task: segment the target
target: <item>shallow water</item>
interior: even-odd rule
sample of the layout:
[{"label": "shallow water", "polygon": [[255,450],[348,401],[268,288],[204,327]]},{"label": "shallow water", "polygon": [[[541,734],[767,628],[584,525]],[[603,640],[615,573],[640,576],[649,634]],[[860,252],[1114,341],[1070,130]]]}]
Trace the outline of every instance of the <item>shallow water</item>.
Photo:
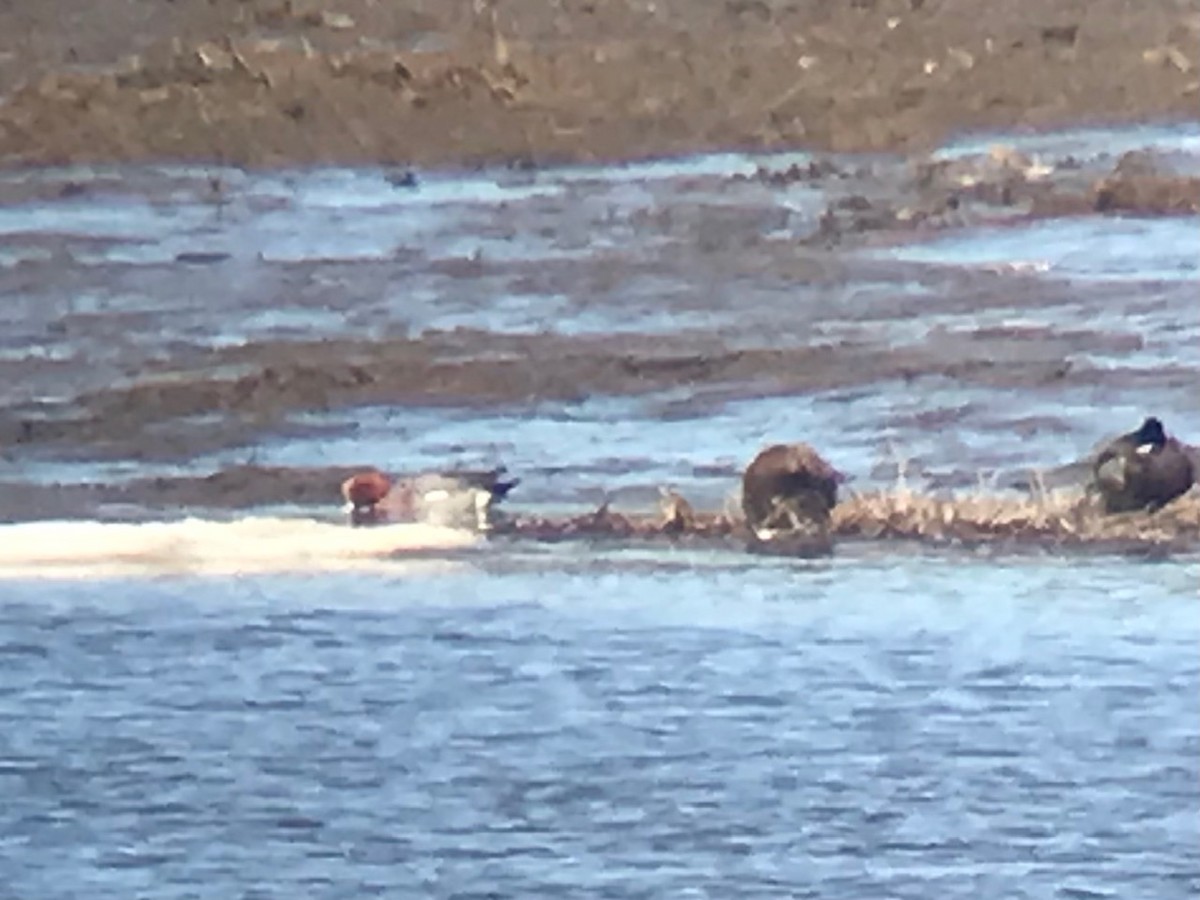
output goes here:
[{"label": "shallow water", "polygon": [[1012,561],[857,551],[818,563],[560,549],[488,555],[446,574],[193,579],[5,584],[0,604],[0,785],[6,887],[17,897],[180,897],[281,896],[600,897],[1193,897],[1200,888],[1195,760],[1200,748],[1200,620],[1195,569],[1179,563]]},{"label": "shallow water", "polygon": [[[0,542],[0,871],[14,897],[797,897],[1191,897],[1200,892],[1197,755],[1200,750],[1200,600],[1195,557],[1151,564],[1118,558],[1060,559],[846,545],[816,563],[750,557],[736,550],[490,543],[395,552],[415,536],[335,527],[331,508],[156,524],[30,523],[3,526]],[[895,481],[948,487],[1072,461],[1152,408],[1193,441],[1199,413],[1194,219],[1076,219],[888,235],[837,255],[839,270],[804,248],[834,186],[735,179],[808,159],[726,156],[613,168],[422,177],[414,190],[370,170],[256,174],[222,171],[217,196],[204,169],[1,174],[0,325],[0,402],[15,409],[55,399],[46,415],[70,415],[72,397],[174,365],[203,374],[216,348],[267,340],[370,339],[462,326],[505,335],[692,334],[736,349],[829,345],[902,360],[890,373],[797,394],[758,381],[559,401],[298,410],[233,447],[187,449],[220,416],[173,424],[180,455],[33,448],[0,456],[0,480],[37,484],[209,472],[246,462],[285,466],[505,464],[523,478],[512,507],[558,511],[609,497],[644,509],[668,481],[705,506],[721,507],[747,458],[764,440],[810,438],[860,487]],[[1016,142],[1043,161],[1096,159],[1154,144],[1186,170],[1199,157],[1194,128],[1046,136]],[[988,357],[1032,368],[1069,363],[1088,377],[1005,384],[920,366]],[[980,151],[968,143],[945,148],[947,158]],[[134,506],[129,518],[179,513]]]},{"label": "shallow water", "polygon": [[1025,264],[1055,276],[1077,279],[1146,281],[1182,279],[1195,282],[1200,276],[1200,265],[1195,252],[1196,221],[1190,218],[1174,219],[1130,219],[1048,222],[1019,229],[1005,228],[983,229],[904,249],[893,254],[903,259],[970,265]]},{"label": "shallow water", "polygon": [[[879,377],[832,374],[832,387],[796,393],[777,387],[769,370],[744,383],[694,385],[632,398],[582,394],[576,402],[514,401],[481,413],[476,404],[297,411],[232,446],[188,452],[188,435],[205,433],[203,421],[180,421],[174,448],[116,455],[75,447],[0,457],[0,480],[109,482],[149,475],[205,474],[247,461],[305,466],[373,464],[393,468],[506,463],[530,476],[513,502],[570,507],[608,492],[645,499],[667,480],[712,505],[737,487],[729,478],[765,441],[809,437],[862,487],[891,484],[900,459],[917,485],[960,485],[1067,464],[1153,410],[1186,439],[1197,440],[1200,323],[1192,313],[1197,285],[1194,218],[1078,217],[1013,224],[1012,220],[884,235],[837,255],[839,271],[804,246],[841,181],[903,185],[906,162],[877,158],[837,159],[846,176],[779,186],[750,177],[760,165],[779,172],[810,157],[725,155],[678,161],[534,172],[420,173],[415,187],[402,186],[391,172],[365,169],[264,174],[179,167],[0,174],[3,285],[0,400],[23,416],[70,416],[75,397],[167,369],[216,378],[213,348],[326,339],[359,341],[461,327],[489,335],[651,335],[737,349],[829,347],[886,363]],[[1200,135],[1190,126],[978,139],[949,146],[936,157],[964,159],[999,141],[1016,145],[1040,164],[1107,168],[1127,149],[1152,148],[1182,172],[1197,169]],[[988,374],[948,376],[983,359],[1030,374],[1020,386]],[[210,253],[204,264],[176,260]]]}]

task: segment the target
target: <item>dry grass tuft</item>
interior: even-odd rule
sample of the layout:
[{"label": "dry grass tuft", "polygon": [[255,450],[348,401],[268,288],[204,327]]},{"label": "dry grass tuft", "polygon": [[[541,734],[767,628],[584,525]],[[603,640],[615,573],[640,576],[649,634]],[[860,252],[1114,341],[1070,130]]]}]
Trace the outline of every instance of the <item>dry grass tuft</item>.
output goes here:
[{"label": "dry grass tuft", "polygon": [[[895,488],[850,495],[833,509],[831,531],[825,535],[834,539],[905,540],[976,547],[1024,547],[1066,550],[1136,553],[1188,552],[1200,548],[1200,487],[1158,511],[1105,515],[1083,491],[1038,491],[1029,496],[992,492],[983,487],[954,495],[938,496],[914,492],[901,483]],[[597,511],[567,518],[516,517],[498,529],[498,533],[546,541],[577,539],[669,539],[673,541],[754,544],[754,539],[741,517],[727,513],[697,512],[685,523],[655,515],[616,513],[603,504]],[[761,546],[791,555],[796,542],[810,546],[811,536],[799,531]]]},{"label": "dry grass tuft", "polygon": [[1057,545],[1104,545],[1157,546],[1200,542],[1200,491],[1194,490],[1156,513],[1141,512],[1118,515],[1104,515],[1083,491],[1039,491],[1029,496],[994,494],[979,490],[948,496],[923,495],[902,487],[853,495],[837,505],[832,514],[835,535],[874,539],[901,538],[960,543],[982,543],[995,540]]}]

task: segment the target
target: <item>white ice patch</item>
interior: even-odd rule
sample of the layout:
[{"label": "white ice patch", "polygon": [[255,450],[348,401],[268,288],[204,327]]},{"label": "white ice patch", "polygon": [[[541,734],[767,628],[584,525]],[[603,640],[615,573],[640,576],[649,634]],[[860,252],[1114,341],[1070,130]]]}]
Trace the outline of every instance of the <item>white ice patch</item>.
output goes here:
[{"label": "white ice patch", "polygon": [[426,524],[408,523],[363,528],[299,518],[255,517],[228,522],[189,518],[181,521],[130,524],[89,521],[55,521],[0,525],[0,581],[10,578],[81,578],[173,574],[207,574],[224,575],[257,572],[312,572],[355,569],[405,570],[404,554],[457,550],[475,546],[480,538],[470,531]]}]

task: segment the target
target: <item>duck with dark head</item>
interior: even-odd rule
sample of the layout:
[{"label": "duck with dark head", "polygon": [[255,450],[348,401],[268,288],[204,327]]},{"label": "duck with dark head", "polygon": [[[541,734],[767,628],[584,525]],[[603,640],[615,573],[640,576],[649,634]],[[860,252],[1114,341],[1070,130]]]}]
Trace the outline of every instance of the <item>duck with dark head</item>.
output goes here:
[{"label": "duck with dark head", "polygon": [[1162,423],[1157,417],[1149,417],[1134,431],[1116,438],[1101,451],[1094,463],[1091,490],[1098,495],[1105,513],[1119,513],[1140,510],[1156,510],[1187,492],[1193,485],[1195,478],[1194,465],[1186,449],[1174,438],[1167,435]]},{"label": "duck with dark head", "polygon": [[745,470],[742,483],[742,508],[748,526],[755,542],[775,542],[786,536],[790,539],[803,536],[825,544],[828,540],[832,509],[836,505],[838,486],[845,478],[806,443],[772,445],[761,451]]}]

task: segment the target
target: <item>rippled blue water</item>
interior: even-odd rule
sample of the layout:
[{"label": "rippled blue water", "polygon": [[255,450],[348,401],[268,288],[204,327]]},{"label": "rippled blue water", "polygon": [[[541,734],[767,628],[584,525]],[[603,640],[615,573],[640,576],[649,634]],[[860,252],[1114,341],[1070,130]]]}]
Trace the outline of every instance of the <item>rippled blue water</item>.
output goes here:
[{"label": "rippled blue water", "polygon": [[892,254],[899,258],[977,265],[987,263],[1036,263],[1059,275],[1078,279],[1113,280],[1195,280],[1200,272],[1195,248],[1196,222],[1183,217],[1176,219],[1101,219],[1085,221],[1051,221],[1019,229],[992,228],[908,248]]},{"label": "rippled blue water", "polygon": [[[989,558],[841,548],[834,559],[807,564],[729,554],[501,546],[432,568],[316,576],[0,582],[0,898],[514,897],[1187,898],[1200,896],[1200,594],[1196,560]],[[72,360],[85,387],[177,349],[271,338],[371,336],[386,322],[411,332],[460,326],[505,333],[715,330],[733,347],[850,340],[887,350],[921,343],[935,327],[945,348],[984,326],[1024,333],[1091,330],[1093,345],[1064,342],[1064,353],[1127,378],[1025,393],[938,381],[702,404],[694,391],[490,411],[392,407],[325,414],[319,434],[269,436],[251,449],[260,464],[345,465],[372,459],[405,470],[461,457],[513,466],[526,508],[595,499],[596,486],[643,492],[646,506],[666,480],[715,508],[764,435],[818,434],[829,455],[868,486],[881,441],[894,441],[930,471],[1073,461],[1113,427],[1135,424],[1148,404],[1194,438],[1196,318],[1185,315],[1196,276],[1193,223],[1182,219],[1080,219],[958,231],[874,251],[884,260],[918,260],[922,271],[1031,266],[1045,281],[1086,285],[1028,309],[1019,301],[927,309],[929,286],[910,280],[807,286],[786,263],[825,205],[813,187],[767,188],[751,178],[757,158],[728,156],[611,168],[422,179],[417,190],[395,189],[378,170],[223,174],[229,202],[214,208],[204,171],[97,172],[90,197],[35,199],[0,209],[0,271],[45,263],[62,243],[75,263],[105,274],[47,293],[33,276],[7,296],[0,360]],[[1199,133],[1193,128],[1043,136],[1013,143],[1036,156],[1107,156],[1153,143],[1195,171]],[[109,480],[160,472],[142,459],[92,464],[11,456],[0,475],[23,480]],[[674,265],[670,247],[705,243],[724,214],[757,239],[696,270]],[[0,386],[9,399],[37,399],[71,380],[49,366]],[[156,286],[181,253],[214,255],[166,293]],[[594,258],[625,273],[609,287],[585,266],[583,292],[563,264]],[[479,258],[501,265],[464,278],[443,264]],[[206,471],[246,459],[241,449],[188,462]],[[928,410],[951,411],[952,429],[925,425]],[[946,147],[944,157],[980,152],[987,142]],[[352,312],[326,302],[351,284]],[[187,549],[153,546],[186,569]],[[1019,427],[1030,416],[1064,424],[1042,430]]]},{"label": "rippled blue water", "polygon": [[[397,187],[380,168],[250,172],[183,167],[0,172],[0,188],[18,198],[0,205],[0,369],[0,399],[52,417],[78,393],[167,369],[208,367],[212,348],[258,341],[363,340],[463,327],[503,336],[688,333],[736,349],[847,345],[896,362],[878,381],[782,395],[768,373],[755,384],[711,384],[637,398],[588,397],[491,409],[397,404],[302,415],[219,451],[81,460],[71,453],[0,454],[0,480],[67,482],[206,475],[247,461],[284,466],[378,465],[391,470],[506,464],[525,479],[515,501],[532,509],[594,506],[600,480],[623,501],[644,505],[668,481],[704,506],[720,506],[737,472],[764,439],[819,435],[821,449],[862,488],[892,485],[901,458],[913,486],[975,485],[980,477],[1006,482],[1072,462],[1153,411],[1182,439],[1195,442],[1200,318],[1190,315],[1199,279],[1193,218],[1081,216],[1023,222],[1006,216],[966,226],[902,232],[855,251],[844,283],[811,277],[797,257],[825,211],[832,182],[768,186],[752,176],[759,164],[778,172],[808,156],[729,154],[610,167],[421,174],[416,187]],[[1168,169],[1200,172],[1200,128],[1188,125],[977,138],[943,148],[935,157],[972,157],[996,142],[1014,145],[1042,164],[1109,172],[1120,152],[1149,147]],[[937,376],[938,367],[971,366],[981,358],[1027,361],[1048,380],[1016,395],[1008,384]],[[906,184],[905,161],[877,159],[870,164]],[[216,204],[208,179],[215,173],[225,188]],[[180,265],[188,255],[211,256],[210,265]],[[1058,381],[1059,355],[1073,378]]]},{"label": "rippled blue water", "polygon": [[489,554],[457,571],[403,579],[374,576],[3,585],[0,602],[0,897],[758,897],[1187,898],[1200,893],[1200,608],[1194,563],[1071,562],[849,552],[824,563],[752,562],[735,555],[559,551]]}]

